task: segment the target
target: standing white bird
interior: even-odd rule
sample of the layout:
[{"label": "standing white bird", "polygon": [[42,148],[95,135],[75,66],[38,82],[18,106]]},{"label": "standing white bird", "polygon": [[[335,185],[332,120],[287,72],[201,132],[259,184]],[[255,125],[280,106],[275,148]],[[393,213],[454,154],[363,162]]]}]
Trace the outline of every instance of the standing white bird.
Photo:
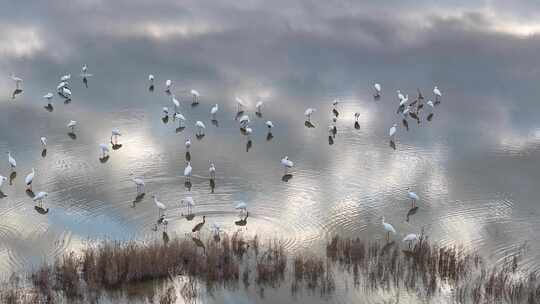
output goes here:
[{"label": "standing white bird", "polygon": [[148,76],[148,80],[150,85],[153,86],[155,78],[153,74],[149,74]]},{"label": "standing white bird", "polygon": [[402,96],[404,97],[400,99],[400,101],[399,106],[403,106],[407,103],[409,98],[408,97],[408,93],[406,96]]},{"label": "standing white bird", "polygon": [[411,198],[411,208],[415,208],[416,204],[416,201],[419,200],[419,196],[414,192],[410,191],[408,187],[407,189],[408,193],[407,192],[407,196],[410,200]]},{"label": "standing white bird", "polygon": [[175,113],[178,113],[178,110],[180,106],[180,103],[178,99],[173,95],[172,97],[172,101],[174,106]]},{"label": "standing white bird", "polygon": [[166,207],[163,203],[159,201],[157,195],[153,195],[153,199],[155,204],[158,209],[158,220],[161,221],[165,215]]},{"label": "standing white bird", "polygon": [[210,162],[209,171],[210,179],[213,180],[215,179],[215,174],[216,170],[215,166],[213,162]]},{"label": "standing white bird", "polygon": [[61,76],[60,80],[61,82],[65,82],[71,79],[71,74],[67,74],[62,76]]},{"label": "standing white bird", "polygon": [[245,107],[245,103],[244,102],[241,98],[237,97],[235,98],[237,105],[237,112],[239,113],[243,112],[243,108]]},{"label": "standing white bird", "polygon": [[183,207],[185,206],[187,209],[187,215],[191,215],[192,213],[192,209],[195,205],[194,199],[190,196],[188,196],[180,201],[180,206]]},{"label": "standing white bird", "polygon": [[266,121],[265,125],[266,125],[269,130],[271,130],[274,126],[273,122],[271,121]]},{"label": "standing white bird", "polygon": [[88,69],[87,65],[85,64],[83,65],[81,70],[83,74],[86,74]]},{"label": "standing white bird", "polygon": [[439,100],[440,97],[442,97],[442,93],[441,92],[437,86],[435,86],[433,90],[433,92],[436,98],[436,100]]},{"label": "standing white bird", "polygon": [[311,115],[317,110],[313,108],[309,108],[305,110],[304,115],[306,116],[306,120],[309,122],[311,118]]},{"label": "standing white bird", "polygon": [[250,137],[253,131],[251,127],[249,127],[249,126],[245,128],[245,134],[247,137],[248,141],[251,141],[251,137]]},{"label": "standing white bird", "polygon": [[221,227],[218,224],[214,223],[213,223],[211,228],[214,240],[217,242],[221,241],[220,240]]},{"label": "standing white bird", "polygon": [[205,130],[206,128],[203,122],[201,121],[197,121],[195,125],[196,125],[197,130],[196,131],[196,135],[199,136],[203,136],[205,134]]},{"label": "standing white bird", "polygon": [[216,119],[216,115],[219,109],[218,104],[216,104],[211,108],[210,113],[213,121],[214,120]]},{"label": "standing white bird", "polygon": [[191,144],[191,139],[189,138],[187,138],[185,142],[185,145],[186,151],[189,151],[192,143]]},{"label": "standing white bird", "polygon": [[114,138],[114,144],[117,144],[118,140],[118,136],[122,136],[122,135],[119,129],[117,128],[113,128],[111,132],[111,142],[112,144]]},{"label": "standing white bird", "polygon": [[165,84],[166,88],[166,92],[170,92],[170,90],[172,86],[172,82],[169,78],[168,81],[167,79]]},{"label": "standing white bird", "polygon": [[75,128],[77,125],[77,121],[71,120],[67,125],[67,126],[71,131],[71,133],[74,133],[75,129]]},{"label": "standing white bird", "polygon": [[240,203],[239,201],[235,207],[236,210],[239,210],[241,215],[246,214],[247,212],[247,205],[244,201],[240,201]]},{"label": "standing white bird", "polygon": [[187,162],[187,164],[184,170],[184,175],[186,182],[190,182],[191,174],[192,176],[192,167],[190,163],[191,162]]},{"label": "standing white bird", "polygon": [[408,243],[409,249],[410,249],[412,244],[414,241],[418,241],[419,239],[418,235],[414,234],[415,233],[410,233],[405,236],[402,241]]},{"label": "standing white bird", "polygon": [[264,102],[262,101],[258,101],[256,104],[256,113],[261,114],[262,114],[262,109]]},{"label": "standing white bird", "polygon": [[178,126],[179,128],[183,128],[184,127],[184,123],[186,119],[185,118],[181,113],[176,113],[174,116],[176,121],[177,119],[178,121]]},{"label": "standing white bird", "polygon": [[402,100],[406,97],[400,92],[402,91],[398,90],[396,91],[398,99],[401,103],[401,99]]},{"label": "standing white bird", "polygon": [[50,92],[46,94],[43,97],[47,102],[48,105],[51,105],[51,101],[54,95],[52,94],[54,93],[50,93]]},{"label": "standing white bird", "polygon": [[100,146],[99,147],[101,152],[101,158],[104,159],[107,157],[108,157],[109,149],[107,144],[102,143],[98,145]]},{"label": "standing white bird", "polygon": [[145,193],[145,182],[143,178],[134,178],[131,180],[135,183],[136,187],[137,194],[138,196]]},{"label": "standing white bird", "polygon": [[83,77],[83,81],[86,81],[86,77],[87,78],[92,76],[92,74],[88,73],[88,66],[85,64],[84,64],[81,69],[81,75],[79,76]]},{"label": "standing white bird", "polygon": [[334,99],[332,102],[333,107],[335,107],[339,104],[339,100],[338,99]]},{"label": "standing white bird", "polygon": [[35,170],[33,167],[31,173],[28,174],[25,178],[25,182],[26,188],[31,190],[32,188],[32,184],[35,174]]},{"label": "standing white bird", "polygon": [[10,165],[10,167],[13,171],[15,169],[17,164],[15,159],[14,159],[9,151],[7,152],[8,156],[8,161]]},{"label": "standing white bird", "polygon": [[168,107],[163,107],[162,109],[163,117],[168,117],[169,113],[169,111]]},{"label": "standing white bird", "polygon": [[65,98],[70,99],[72,94],[71,90],[70,89],[66,87],[62,87],[60,91],[60,95],[61,95]]},{"label": "standing white bird", "polygon": [[284,174],[287,175],[289,170],[290,169],[294,167],[294,163],[290,160],[289,160],[288,156],[285,156],[285,157],[281,159],[281,163],[284,168]]},{"label": "standing white bird", "polygon": [[193,89],[190,92],[192,96],[192,104],[197,104],[199,103],[199,99],[200,95],[198,91]]},{"label": "standing white bird", "polygon": [[10,77],[14,82],[15,80],[16,89],[20,89],[20,85],[23,81],[23,79],[14,75],[15,74],[11,74]]},{"label": "standing white bird", "polygon": [[60,94],[62,91],[62,89],[68,87],[68,83],[63,81],[64,82],[60,82],[57,86],[57,90]]},{"label": "standing white bird", "polygon": [[0,191],[3,185],[3,183],[7,181],[7,177],[5,177],[1,175],[0,176]]},{"label": "standing white bird", "polygon": [[387,238],[386,236],[387,241],[389,241],[390,235],[390,233],[396,234],[396,231],[392,225],[386,222],[385,223],[385,218],[383,215],[382,219],[382,223],[383,227],[387,234]]},{"label": "standing white bird", "polygon": [[392,140],[395,138],[395,135],[397,131],[397,125],[395,122],[392,127],[389,130],[389,135]]},{"label": "standing white bird", "polygon": [[433,101],[429,100],[428,100],[426,104],[432,108],[434,107],[434,105]]},{"label": "standing white bird", "polygon": [[48,193],[43,191],[40,191],[34,196],[33,201],[38,203],[38,207],[43,208],[43,201],[48,195]]},{"label": "standing white bird", "polygon": [[375,97],[380,97],[381,92],[381,88],[382,89],[380,84],[379,83],[375,83],[373,86],[375,90]]},{"label": "standing white bird", "polygon": [[47,138],[45,137],[40,137],[40,141],[43,148],[45,149],[47,145]]},{"label": "standing white bird", "polygon": [[250,119],[248,115],[242,115],[244,116],[240,117],[239,122],[240,128],[243,129],[247,128],[250,122]]}]

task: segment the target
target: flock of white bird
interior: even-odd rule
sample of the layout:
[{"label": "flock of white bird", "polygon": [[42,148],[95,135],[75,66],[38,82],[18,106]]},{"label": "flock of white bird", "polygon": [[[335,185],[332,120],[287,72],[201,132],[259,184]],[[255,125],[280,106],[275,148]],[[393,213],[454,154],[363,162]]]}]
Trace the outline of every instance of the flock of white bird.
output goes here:
[{"label": "flock of white bird", "polygon": [[[401,115],[404,127],[408,130],[408,118],[416,119],[420,124],[419,114],[424,105],[424,98],[419,89],[417,97],[414,101],[409,102],[409,96],[397,89],[398,107],[397,113]],[[169,111],[169,107],[162,107],[163,119],[168,119],[170,115],[176,120],[178,120],[179,128],[185,128],[185,118],[180,111],[180,101],[172,92],[173,83],[170,79],[165,81],[165,91],[171,96],[174,112]],[[34,194],[32,187],[33,181],[36,175],[36,170],[32,167],[32,171],[25,177],[26,190],[33,195],[33,200],[36,204],[36,209],[43,214],[49,211],[43,207],[43,201],[49,194],[43,190]],[[250,125],[251,120],[244,112],[247,104],[240,98],[236,96],[236,109],[239,117],[238,121],[241,132],[250,140],[250,136],[253,131]],[[57,94],[67,101],[71,99],[72,93],[70,85],[71,74],[61,76],[57,89]],[[158,220],[155,226],[156,231],[159,224],[166,229],[168,221],[166,214],[167,206],[159,200],[155,193],[152,197],[158,211]],[[185,142],[186,156],[186,166],[184,170],[185,184],[191,184],[192,169],[189,152],[193,142],[188,137]],[[188,211],[185,215],[189,220],[194,218],[193,210],[195,203],[193,197],[189,196],[180,201],[180,206]],[[145,180],[141,177],[133,177],[132,180],[136,186],[137,198],[142,198],[145,194]],[[281,164],[284,170],[284,179],[292,177],[290,172],[294,167],[294,163],[285,155],[281,160]],[[432,109],[439,104],[442,94],[436,85],[433,90],[434,101],[429,100],[425,103]],[[330,137],[336,134],[336,124],[338,113],[336,109],[339,103],[337,99],[332,102],[334,115],[333,124],[329,126]],[[248,215],[248,205],[244,202],[238,202],[234,207],[243,217],[244,226]],[[390,234],[396,234],[395,228],[382,217],[382,226],[386,234],[386,240],[390,241]],[[205,137],[206,125],[201,121],[195,121],[195,133],[198,138]],[[109,143],[99,143],[100,160],[105,160],[109,158]],[[395,140],[399,126],[395,122],[389,129],[390,144],[395,150]],[[407,187],[407,198],[411,200],[411,210],[417,209],[416,202],[421,198]],[[118,144],[118,138],[123,134],[115,127],[111,132],[110,142],[114,149]],[[316,108],[307,108],[304,113],[307,127],[311,125],[311,116],[316,112]],[[9,165],[13,175],[18,164],[9,150],[7,153]],[[216,169],[215,164],[209,160],[209,176],[211,183],[215,183]],[[22,92],[22,85],[23,79],[12,74],[10,78],[15,82],[16,92]],[[78,124],[76,120],[70,120],[67,124],[70,136],[75,137],[76,128]],[[413,242],[419,239],[418,234],[410,233],[403,238],[403,242],[408,242],[410,247]],[[377,101],[382,95],[382,87],[378,82],[373,85],[374,91],[374,97]],[[193,89],[189,91],[192,98],[192,105],[200,103],[200,93]],[[220,106],[216,104],[210,108],[210,117],[215,123]],[[87,86],[87,79],[93,75],[88,73],[88,68],[85,64],[80,75]],[[54,95],[51,91],[43,96],[47,103],[47,107],[52,107],[52,100]],[[255,106],[257,115],[261,117],[264,101],[258,101]],[[150,91],[154,91],[155,75],[149,74],[148,79]],[[213,224],[211,228],[215,237],[219,237],[221,229],[217,224]],[[191,232],[199,232],[205,223],[205,216],[202,221],[193,228]],[[44,152],[46,152],[47,144],[47,137],[41,137],[40,141]],[[269,137],[274,126],[273,121],[266,121]],[[355,121],[355,127],[359,128],[359,113],[354,113]],[[7,177],[0,175],[0,191]],[[426,119],[430,120],[433,115],[433,109]]]}]

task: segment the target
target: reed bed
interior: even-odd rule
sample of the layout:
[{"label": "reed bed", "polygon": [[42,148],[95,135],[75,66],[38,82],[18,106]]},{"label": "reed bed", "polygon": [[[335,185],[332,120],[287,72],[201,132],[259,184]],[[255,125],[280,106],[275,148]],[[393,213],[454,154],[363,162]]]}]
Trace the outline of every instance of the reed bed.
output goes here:
[{"label": "reed bed", "polygon": [[[540,283],[534,274],[519,268],[520,254],[498,267],[488,267],[481,257],[458,247],[442,247],[430,243],[424,235],[411,248],[395,243],[370,242],[359,239],[334,237],[327,243],[325,256],[306,251],[290,256],[279,240],[270,240],[261,243],[257,237],[246,239],[239,233],[217,239],[175,238],[166,242],[106,242],[87,247],[78,254],[70,253],[57,258],[53,264],[44,264],[23,277],[14,275],[0,286],[0,302],[17,304],[34,303],[98,303],[106,296],[119,293],[130,302],[175,303],[180,296],[187,302],[197,301],[203,286],[206,293],[221,288],[236,290],[242,286],[248,291],[253,284],[261,293],[266,288],[282,288],[284,283],[289,282],[291,291],[295,295],[304,290],[326,297],[332,296],[336,289],[336,278],[352,278],[355,287],[368,293],[372,292],[404,290],[428,300],[443,290],[451,290],[450,302],[471,303],[540,303]],[[143,294],[139,292],[144,284],[149,292]]]}]

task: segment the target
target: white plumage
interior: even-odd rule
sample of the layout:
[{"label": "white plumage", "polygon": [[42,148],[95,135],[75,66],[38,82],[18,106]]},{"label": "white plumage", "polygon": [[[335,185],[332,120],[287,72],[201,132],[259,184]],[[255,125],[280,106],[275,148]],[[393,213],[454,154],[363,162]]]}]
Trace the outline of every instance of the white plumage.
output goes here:
[{"label": "white plumage", "polygon": [[378,83],[376,83],[373,85],[377,95],[379,95],[381,92],[381,85]]},{"label": "white plumage", "polygon": [[434,95],[437,97],[442,97],[442,93],[441,92],[437,86],[435,86],[433,90]]},{"label": "white plumage", "polygon": [[389,234],[391,233],[396,234],[396,230],[394,228],[390,223],[385,222],[385,218],[383,216],[382,220],[382,224],[385,231]]},{"label": "white plumage", "polygon": [[239,122],[240,128],[244,129],[249,125],[250,121],[250,119],[248,115],[243,115],[239,120]]},{"label": "white plumage", "polygon": [[8,154],[8,161],[9,163],[11,168],[13,169],[15,168],[17,164],[15,159],[12,156],[10,152],[6,153]]},{"label": "white plumage", "polygon": [[197,129],[196,134],[200,136],[205,134],[205,128],[206,130],[205,124],[201,121],[197,121],[195,125]]},{"label": "white plumage", "polygon": [[109,151],[108,145],[103,143],[101,143],[100,145],[99,143],[99,148],[101,152],[101,157],[104,158],[108,155]]},{"label": "white plumage", "polygon": [[219,108],[218,104],[216,104],[211,108],[210,113],[212,116],[212,118],[215,118],[216,115],[219,109]]},{"label": "white plumage", "polygon": [[1,188],[4,182],[7,181],[7,177],[5,177],[1,175],[0,176],[0,188]]},{"label": "white plumage", "polygon": [[392,127],[389,130],[389,135],[390,137],[394,137],[397,131],[397,125],[395,122]]},{"label": "white plumage", "polygon": [[257,113],[262,113],[262,109],[264,102],[262,101],[258,101],[256,104],[256,109]]},{"label": "white plumage", "polygon": [[403,242],[411,242],[416,241],[420,238],[416,235],[417,234],[411,233],[407,235],[403,238]]},{"label": "white plumage", "polygon": [[401,92],[400,90],[395,91],[397,92],[397,96],[399,101],[403,100],[405,97]]},{"label": "white plumage", "polygon": [[189,139],[186,139],[185,144],[185,146],[186,150],[190,151],[189,150],[191,146],[191,139],[187,138]]},{"label": "white plumage", "polygon": [[166,91],[170,91],[172,85],[172,81],[169,79],[167,79],[165,84],[166,86]]},{"label": "white plumage", "polygon": [[235,207],[236,210],[238,210],[243,213],[247,212],[247,205],[244,201],[240,201]]},{"label": "white plumage", "polygon": [[309,108],[305,110],[304,114],[308,120],[309,120],[311,116],[311,115],[317,110],[313,108]]},{"label": "white plumage", "polygon": [[35,175],[35,170],[33,167],[31,173],[28,174],[25,178],[25,184],[27,187],[27,188],[31,189],[33,180]]},{"label": "white plumage", "polygon": [[71,132],[74,132],[74,130],[77,125],[77,121],[71,120],[67,125],[68,128],[71,129]]},{"label": "white plumage", "polygon": [[185,178],[189,181],[190,178],[192,173],[192,167],[190,163],[191,162],[187,162],[187,164],[184,170],[184,174]]},{"label": "white plumage", "polygon": [[274,127],[274,125],[272,121],[266,121],[265,125],[270,129]]},{"label": "white plumage", "polygon": [[61,82],[65,82],[71,79],[71,74],[65,74],[67,75],[63,75],[60,79]]}]

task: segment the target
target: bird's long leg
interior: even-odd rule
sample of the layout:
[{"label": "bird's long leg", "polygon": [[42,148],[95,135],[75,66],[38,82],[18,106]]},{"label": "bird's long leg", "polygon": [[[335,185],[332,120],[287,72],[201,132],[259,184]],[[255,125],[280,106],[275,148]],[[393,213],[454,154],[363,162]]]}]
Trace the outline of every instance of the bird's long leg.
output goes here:
[{"label": "bird's long leg", "polygon": [[410,240],[408,245],[409,249],[411,249],[411,245],[412,243]]},{"label": "bird's long leg", "polygon": [[388,230],[386,238],[387,242],[389,242],[389,239],[390,233]]}]

